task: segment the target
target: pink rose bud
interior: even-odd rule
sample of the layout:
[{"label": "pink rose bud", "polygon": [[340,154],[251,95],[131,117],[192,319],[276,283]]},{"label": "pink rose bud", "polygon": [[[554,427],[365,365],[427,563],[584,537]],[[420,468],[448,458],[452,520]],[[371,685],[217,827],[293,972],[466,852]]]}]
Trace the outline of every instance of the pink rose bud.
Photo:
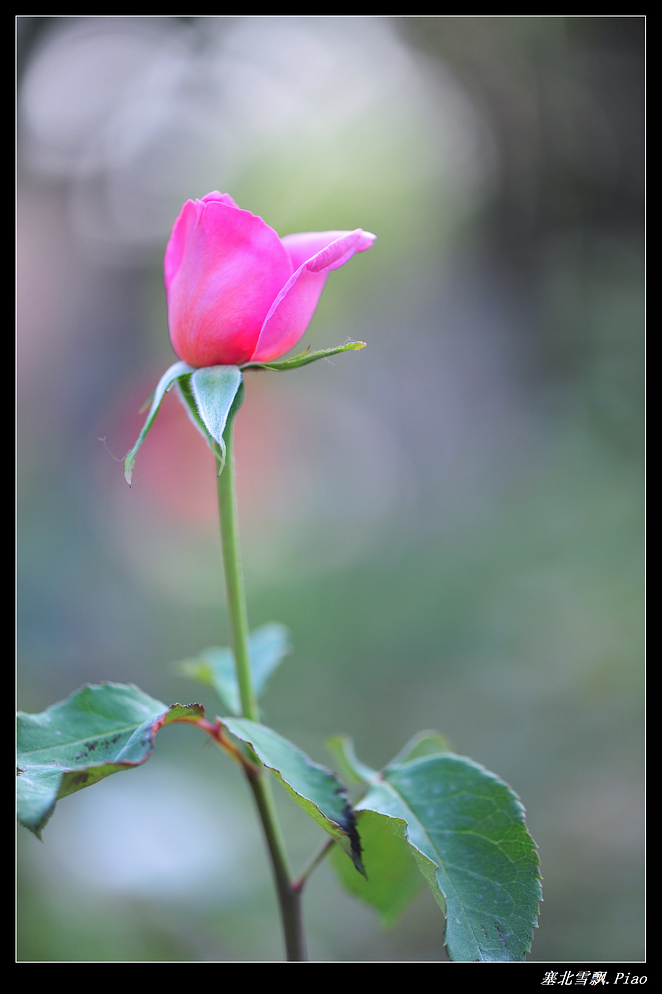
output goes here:
[{"label": "pink rose bud", "polygon": [[178,357],[191,366],[240,365],[250,361],[269,362],[281,356],[299,341],[309,324],[330,271],[342,267],[355,253],[367,250],[376,237],[364,230],[315,232],[289,235],[282,238],[259,217],[237,207],[230,196],[215,191],[196,201],[187,200],[175,224],[165,254],[164,267],[171,343]]}]

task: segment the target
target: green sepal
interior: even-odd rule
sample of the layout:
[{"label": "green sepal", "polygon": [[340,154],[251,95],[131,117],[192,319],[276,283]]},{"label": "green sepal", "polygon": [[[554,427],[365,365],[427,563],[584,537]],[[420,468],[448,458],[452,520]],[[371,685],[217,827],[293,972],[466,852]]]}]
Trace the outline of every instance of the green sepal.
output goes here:
[{"label": "green sepal", "polygon": [[176,388],[177,394],[188,415],[191,422],[200,433],[213,451],[213,441],[199,414],[197,405],[191,387],[191,375],[186,375],[178,378],[176,382]]},{"label": "green sepal", "polygon": [[333,838],[350,858],[359,872],[365,874],[361,856],[361,845],[357,829],[355,816],[343,786],[336,774],[316,763],[295,745],[271,729],[246,719],[232,718],[221,718],[221,722],[232,734],[250,747],[264,766],[268,768],[300,807]]},{"label": "green sepal", "polygon": [[221,366],[199,368],[190,376],[190,388],[196,403],[199,416],[205,427],[215,442],[224,448],[223,435],[228,416],[242,379],[242,374],[237,366]]},{"label": "green sepal", "polygon": [[250,362],[242,366],[241,370],[252,369],[267,369],[275,371],[285,371],[297,368],[330,356],[352,350],[360,350],[367,345],[363,342],[348,342],[343,345],[332,348],[313,351],[307,349],[301,354],[279,362]]},{"label": "green sepal", "polygon": [[[206,649],[196,657],[178,664],[178,668],[183,675],[195,679],[204,684],[213,687],[225,709],[232,714],[237,716],[241,715],[241,705],[239,687],[237,680],[234,654],[229,647],[211,647]],[[267,623],[249,634],[249,652],[254,690],[257,698],[262,695],[271,676],[282,660],[291,650],[288,630],[283,625],[276,623]]]},{"label": "green sepal", "polygon": [[154,393],[149,413],[136,442],[125,458],[124,474],[128,484],[131,485],[132,474],[137,453],[153,424],[164,396],[179,377],[193,372],[194,368],[183,362],[177,362],[167,370],[160,380]]},{"label": "green sepal", "polygon": [[19,821],[39,837],[59,799],[90,785],[114,773],[141,765],[152,753],[155,734],[162,725],[183,721],[196,723],[204,718],[204,709],[198,704],[168,706],[146,694],[134,685],[107,683],[99,685],[87,685],[73,693],[68,699],[53,705],[40,714],[17,713],[17,809]]}]

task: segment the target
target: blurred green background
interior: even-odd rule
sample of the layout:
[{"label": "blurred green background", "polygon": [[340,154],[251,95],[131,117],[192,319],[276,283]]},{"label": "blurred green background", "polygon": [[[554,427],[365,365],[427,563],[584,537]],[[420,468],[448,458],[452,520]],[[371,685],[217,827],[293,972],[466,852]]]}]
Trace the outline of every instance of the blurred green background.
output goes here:
[{"label": "blurred green background", "polygon": [[[87,681],[133,682],[164,702],[200,700],[215,714],[212,695],[177,676],[173,663],[228,638],[215,520],[214,462],[171,394],[138,459],[131,490],[119,462],[142,424],[138,409],[170,362],[161,258],[182,202],[219,188],[280,232],[364,227],[379,236],[373,248],[331,277],[303,344],[322,348],[361,338],[369,347],[289,374],[250,374],[237,432],[240,513],[251,624],[277,620],[290,626],[295,650],[274,678],[264,705],[265,720],[323,763],[327,736],[349,732],[363,761],[381,767],[419,729],[432,728],[512,784],[523,800],[541,857],[545,896],[531,959],[635,960],[643,958],[643,600],[642,539],[644,18],[636,17],[169,18],[19,17],[18,350],[19,708],[38,712]],[[18,830],[20,961],[279,960],[281,943],[269,872],[245,787],[227,758],[205,744],[194,728],[164,729],[148,766],[63,800],[40,842]],[[306,889],[305,910],[312,960],[443,960],[443,918],[426,891],[388,933],[321,866]],[[295,868],[320,846],[323,833],[283,796],[281,806]]]}]

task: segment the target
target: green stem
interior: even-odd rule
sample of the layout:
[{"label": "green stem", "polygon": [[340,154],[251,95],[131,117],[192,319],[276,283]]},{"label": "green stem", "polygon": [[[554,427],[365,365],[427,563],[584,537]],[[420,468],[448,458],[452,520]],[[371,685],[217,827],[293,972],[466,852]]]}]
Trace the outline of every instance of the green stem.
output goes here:
[{"label": "green stem", "polygon": [[291,886],[294,891],[301,892],[310,875],[322,861],[330,850],[332,849],[335,843],[335,839],[329,839],[313,857],[311,858],[302,871],[298,879],[292,882]]},{"label": "green stem", "polygon": [[234,417],[242,400],[243,384],[239,388],[238,397],[228,417],[223,437],[226,448],[224,468],[217,480],[220,526],[232,649],[234,656],[243,716],[258,723],[260,718],[256,695],[253,688],[248,640],[248,627],[246,601],[239,543],[233,449],[233,429]]},{"label": "green stem", "polygon": [[302,914],[301,890],[293,887],[282,838],[269,783],[263,769],[259,774],[248,778],[258,810],[271,860],[279,904],[287,957],[287,961],[303,961],[307,960]]},{"label": "green stem", "polygon": [[[260,715],[251,675],[246,601],[239,543],[234,469],[233,436],[234,417],[243,399],[243,387],[242,383],[229,415],[223,437],[226,448],[224,467],[217,481],[221,537],[231,637],[243,716],[259,723]],[[257,771],[246,775],[255,799],[271,861],[278,898],[288,961],[305,961],[306,957],[300,890],[293,887],[284,844],[266,771],[259,763]]]}]

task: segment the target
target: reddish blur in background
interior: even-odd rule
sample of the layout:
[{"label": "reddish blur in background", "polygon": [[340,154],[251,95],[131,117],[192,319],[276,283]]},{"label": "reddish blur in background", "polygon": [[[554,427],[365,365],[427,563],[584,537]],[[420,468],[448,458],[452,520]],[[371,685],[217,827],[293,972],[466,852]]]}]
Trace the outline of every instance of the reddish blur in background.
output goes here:
[{"label": "reddish blur in background", "polygon": [[[379,236],[374,248],[331,277],[302,346],[325,347],[360,338],[369,347],[288,374],[250,373],[237,431],[240,514],[251,623],[279,620],[291,627],[294,648],[265,697],[265,720],[324,763],[328,735],[349,732],[363,761],[381,767],[418,729],[433,728],[515,786],[541,853],[545,897],[532,960],[637,960],[643,957],[643,779],[642,540],[644,19],[640,17],[191,17],[18,17],[19,707],[38,712],[87,681],[133,682],[164,702],[201,700],[215,713],[213,695],[177,676],[174,663],[227,638],[216,522],[213,458],[170,394],[125,486],[121,461],[143,422],[138,410],[173,359],[167,332],[161,258],[182,202],[219,188],[284,233],[363,227]],[[24,961],[270,960],[282,955],[269,871],[243,784],[223,756],[205,747],[193,728],[165,729],[149,765],[63,800],[40,842],[19,831],[19,958]],[[390,933],[340,888],[326,865],[310,881],[305,902],[311,959],[345,961],[443,959],[443,919],[426,892]],[[282,812],[296,868],[320,845],[320,831],[283,797]]]}]

